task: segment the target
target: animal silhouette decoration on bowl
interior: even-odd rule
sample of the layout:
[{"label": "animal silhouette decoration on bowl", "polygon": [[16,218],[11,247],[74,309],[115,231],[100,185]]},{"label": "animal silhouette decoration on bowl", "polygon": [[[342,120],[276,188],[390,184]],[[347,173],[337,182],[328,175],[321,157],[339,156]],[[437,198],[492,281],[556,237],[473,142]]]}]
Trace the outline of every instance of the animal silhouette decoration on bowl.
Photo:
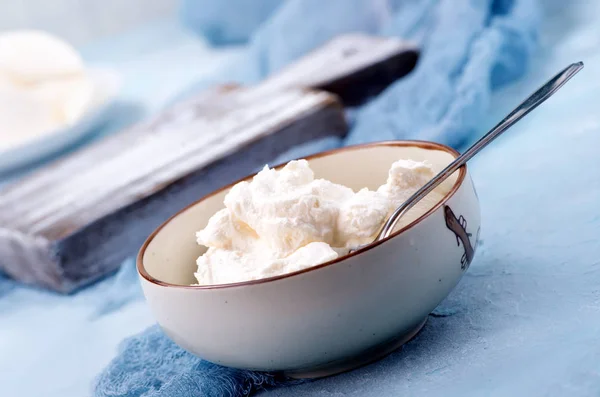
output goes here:
[{"label": "animal silhouette decoration on bowl", "polygon": [[444,205],[444,209],[445,221],[447,228],[451,230],[455,234],[458,246],[462,245],[464,249],[464,253],[461,259],[461,270],[467,270],[473,259],[478,242],[480,230],[480,226],[477,230],[475,241],[472,245],[471,241],[472,233],[467,232],[467,220],[461,215],[457,218],[453,211],[448,205]]}]

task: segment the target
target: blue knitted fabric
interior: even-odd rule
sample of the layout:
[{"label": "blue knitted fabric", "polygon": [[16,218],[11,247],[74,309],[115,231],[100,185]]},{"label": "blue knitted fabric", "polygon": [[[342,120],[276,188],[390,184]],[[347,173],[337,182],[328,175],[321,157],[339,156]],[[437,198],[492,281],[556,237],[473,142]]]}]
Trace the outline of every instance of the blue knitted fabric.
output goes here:
[{"label": "blue knitted fabric", "polygon": [[[481,132],[476,128],[487,113],[491,91],[524,75],[536,45],[537,9],[535,0],[458,0],[454,1],[412,0],[288,0],[272,10],[265,5],[276,6],[272,0],[235,0],[239,6],[251,4],[259,8],[244,27],[237,26],[236,7],[225,9],[218,8],[219,0],[186,0],[184,8],[200,18],[190,17],[188,23],[197,23],[196,29],[208,35],[214,43],[249,40],[249,48],[244,57],[211,81],[236,79],[245,83],[254,82],[276,71],[303,54],[339,34],[358,31],[397,36],[415,41],[423,48],[422,56],[415,71],[405,78],[397,82],[367,104],[353,112],[351,131],[345,142],[329,139],[295,148],[277,160],[289,159],[344,144],[380,140],[409,138],[439,141],[458,148]],[[95,389],[96,397],[120,396],[137,397],[224,396],[246,396],[259,389],[288,383],[271,375],[227,369],[203,361],[181,350],[163,335],[158,328],[154,327],[124,342],[118,355],[98,378]],[[263,22],[251,36],[249,30]],[[194,89],[200,88],[208,82],[201,82]]]},{"label": "blue knitted fabric", "polygon": [[285,381],[272,375],[226,368],[201,360],[177,347],[172,341],[166,338],[158,326],[153,326],[141,334],[127,340],[123,344],[119,355],[111,364],[100,378],[95,395],[106,396],[141,396],[148,397],[171,396],[245,396],[258,389],[281,384],[300,383],[296,381]]}]

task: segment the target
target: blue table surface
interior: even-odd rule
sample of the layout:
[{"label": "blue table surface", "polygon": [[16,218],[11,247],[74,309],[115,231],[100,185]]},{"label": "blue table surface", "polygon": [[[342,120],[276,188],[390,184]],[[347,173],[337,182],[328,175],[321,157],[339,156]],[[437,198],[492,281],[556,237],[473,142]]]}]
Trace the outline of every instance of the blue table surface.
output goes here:
[{"label": "blue table surface", "polygon": [[[482,205],[482,247],[462,282],[441,306],[442,317],[431,317],[423,332],[403,349],[374,364],[352,372],[307,384],[260,393],[275,396],[454,396],[543,396],[596,396],[600,394],[600,216],[600,155],[600,113],[597,109],[600,85],[600,3],[576,1],[566,8],[559,4],[547,5],[542,48],[527,79],[494,94],[491,113],[481,131],[492,125],[531,91],[570,62],[584,60],[587,68],[559,93],[469,164]],[[119,273],[73,296],[62,296],[26,287],[0,286],[0,396],[87,396],[95,375],[109,362],[122,338],[141,331],[154,322],[140,294],[132,261]],[[209,51],[202,42],[181,31],[174,22],[159,23],[123,38],[105,41],[83,51],[90,63],[106,62],[121,71],[127,81],[120,100],[138,110],[138,118],[158,109],[171,96],[224,61],[231,53]],[[110,290],[128,291],[115,301]]]}]

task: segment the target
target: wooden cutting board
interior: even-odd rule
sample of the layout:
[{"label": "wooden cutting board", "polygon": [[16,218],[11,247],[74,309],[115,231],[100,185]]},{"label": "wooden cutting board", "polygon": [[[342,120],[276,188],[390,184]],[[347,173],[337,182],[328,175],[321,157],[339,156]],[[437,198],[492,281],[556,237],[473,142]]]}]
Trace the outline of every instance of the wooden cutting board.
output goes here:
[{"label": "wooden cutting board", "polygon": [[419,56],[415,47],[401,40],[360,35],[340,36],[255,87],[222,86],[203,92],[127,130],[99,141],[40,170],[0,191],[0,269],[17,280],[68,293],[116,270],[125,258],[135,253],[149,233],[176,211],[214,190],[246,175],[295,145],[326,136],[345,136],[346,130],[342,104],[357,105],[412,70]]}]

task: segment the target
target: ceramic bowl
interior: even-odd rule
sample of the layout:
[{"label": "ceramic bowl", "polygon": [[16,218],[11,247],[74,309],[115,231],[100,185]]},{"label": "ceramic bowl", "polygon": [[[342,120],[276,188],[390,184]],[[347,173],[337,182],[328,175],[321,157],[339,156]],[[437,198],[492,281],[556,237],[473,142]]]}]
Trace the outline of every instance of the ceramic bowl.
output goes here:
[{"label": "ceramic bowl", "polygon": [[[205,249],[196,244],[195,232],[203,228],[214,213],[223,207],[223,200],[231,185],[211,194],[178,213],[152,233],[139,252],[137,265],[146,299],[160,326],[173,341],[189,352],[214,363],[237,368],[265,371],[280,371],[297,379],[326,376],[353,368],[377,359],[394,350],[414,336],[424,324],[429,314],[453,289],[471,262],[477,243],[480,224],[479,202],[471,180],[464,166],[440,187],[447,192],[442,201],[406,225],[401,225],[391,236],[344,257],[304,270],[271,278],[225,285],[193,286],[197,258]],[[375,189],[385,182],[390,165],[397,159],[427,160],[439,171],[459,154],[453,149],[429,142],[395,141],[349,147],[306,157],[316,176],[357,189],[365,187]]]}]

